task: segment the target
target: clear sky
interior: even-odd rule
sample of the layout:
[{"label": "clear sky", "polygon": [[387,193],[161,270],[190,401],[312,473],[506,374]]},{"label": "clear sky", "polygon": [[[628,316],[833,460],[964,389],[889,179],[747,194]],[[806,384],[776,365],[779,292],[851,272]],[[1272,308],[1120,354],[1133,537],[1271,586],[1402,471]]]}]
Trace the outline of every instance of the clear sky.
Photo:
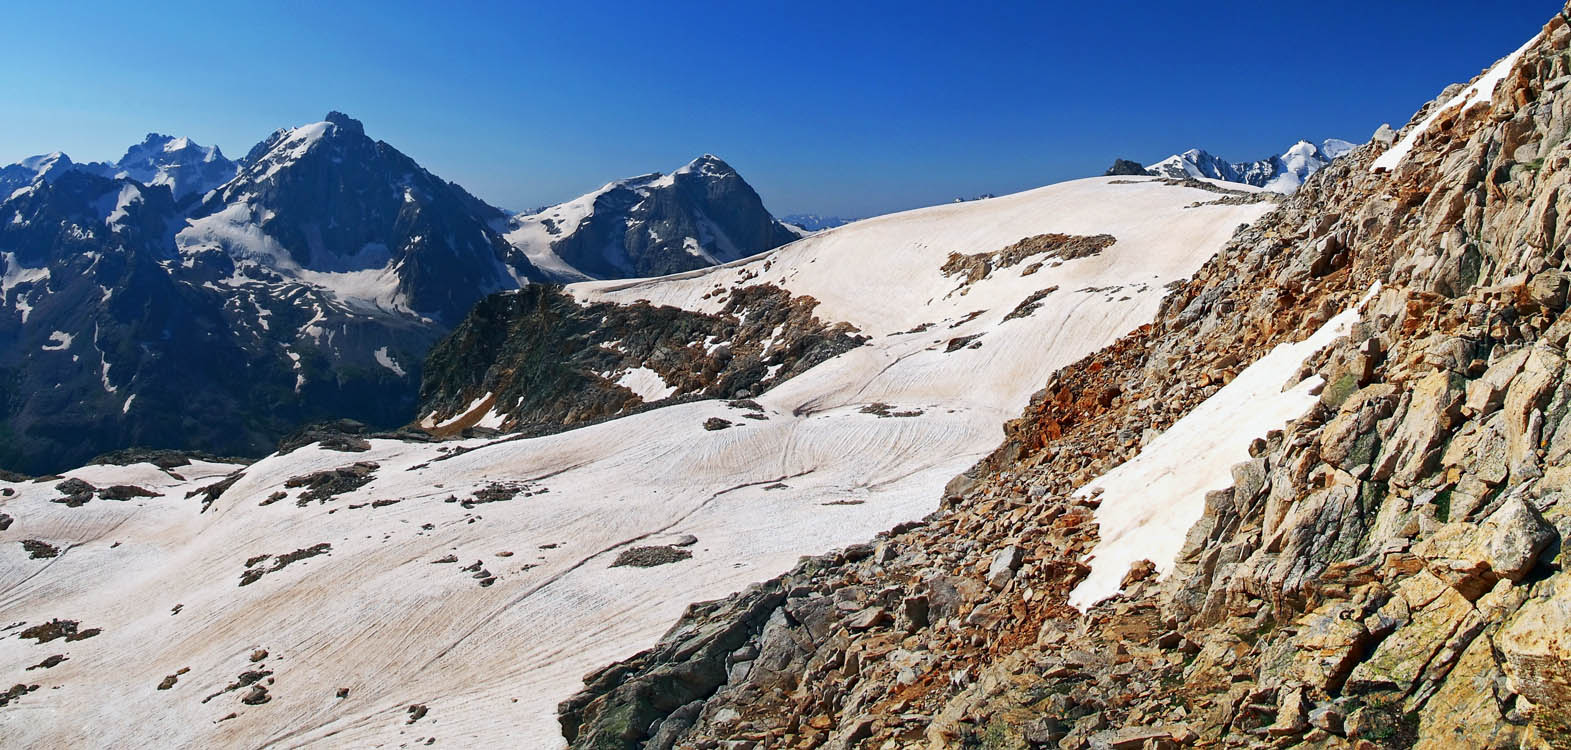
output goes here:
[{"label": "clear sky", "polygon": [[1551,0],[1243,2],[753,2],[601,1],[540,4],[475,2],[93,2],[6,0],[0,27],[0,163],[59,149],[78,160],[114,159],[149,130],[188,136],[237,158],[274,129],[317,120],[334,108],[364,120],[367,131],[494,204],[519,210],[566,200],[620,176],[673,169],[705,151],[723,156],[759,190],[771,211],[865,216],[986,192],[1003,193],[1100,172],[1120,155],[1146,163],[1196,145],[1232,160],[1263,158],[1302,138],[1365,140],[1382,121],[1398,126],[1449,82],[1468,79],[1527,40],[1562,4]]}]

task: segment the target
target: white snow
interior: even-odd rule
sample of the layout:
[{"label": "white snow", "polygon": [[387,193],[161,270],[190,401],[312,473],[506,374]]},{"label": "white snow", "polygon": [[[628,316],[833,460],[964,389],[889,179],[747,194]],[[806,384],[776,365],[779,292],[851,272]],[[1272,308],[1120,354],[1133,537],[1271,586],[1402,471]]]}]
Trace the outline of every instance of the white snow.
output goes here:
[{"label": "white snow", "polygon": [[123,405],[122,409],[122,413],[124,414],[128,413],[131,406],[137,394],[130,394],[126,399]]},{"label": "white snow", "polygon": [[501,429],[506,420],[506,415],[501,413],[494,407],[477,421],[475,426],[484,428],[497,429]]},{"label": "white snow", "polygon": [[383,346],[374,351],[374,355],[377,362],[385,368],[393,372],[400,377],[404,377],[406,373],[402,367],[389,355],[387,346]]},{"label": "white snow", "polygon": [[285,354],[291,360],[292,368],[296,373],[297,378],[294,388],[294,393],[299,393],[306,381],[306,379],[303,373],[299,354],[291,350],[286,350]]},{"label": "white snow", "polygon": [[0,303],[10,304],[20,311],[22,320],[24,324],[32,307],[25,299],[31,289],[20,291],[13,295],[12,290],[23,284],[38,286],[50,279],[51,272],[47,266],[32,268],[21,266],[14,253],[6,252],[0,254],[0,262],[3,262],[4,270],[0,274]]},{"label": "white snow", "polygon": [[52,331],[49,337],[50,343],[41,347],[45,351],[59,351],[69,349],[73,340],[72,334],[60,331]]},{"label": "white snow", "polygon": [[635,393],[645,402],[653,402],[669,397],[676,390],[674,386],[669,386],[659,374],[649,368],[640,366],[628,370],[614,382],[619,385],[627,388]]},{"label": "white snow", "polygon": [[109,393],[113,393],[117,392],[117,387],[111,384],[109,376],[111,366],[107,359],[106,355],[101,348],[98,347],[98,330],[96,326],[92,342],[100,357],[100,364],[101,384],[105,391]]},{"label": "white snow", "polygon": [[276,143],[260,162],[269,164],[267,170],[257,179],[267,179],[292,162],[302,158],[318,143],[330,133],[335,131],[337,126],[330,122],[322,121],[290,129],[284,137]]},{"label": "white snow", "polygon": [[1345,155],[1353,150],[1359,145],[1345,140],[1332,138],[1323,141],[1321,145],[1321,151],[1328,158],[1335,159]]},{"label": "white snow", "polygon": [[387,262],[387,247],[369,243],[355,255],[337,260],[339,270],[309,269],[301,267],[283,246],[265,232],[249,196],[243,196],[214,214],[187,222],[187,226],[177,233],[175,240],[179,252],[188,259],[203,252],[222,251],[235,261],[237,274],[223,283],[235,287],[252,282],[239,271],[250,266],[260,266],[292,280],[330,292],[340,301],[369,308],[404,313],[411,312],[406,296],[399,290],[399,279],[394,266]]},{"label": "white snow", "polygon": [[104,220],[106,226],[112,227],[128,217],[128,210],[133,203],[141,202],[142,198],[140,188],[134,184],[128,183],[122,185],[115,197],[114,208],[105,215]]},{"label": "white snow", "polygon": [[[1189,206],[1214,194],[1147,181],[1120,185],[1098,177],[1008,196],[865,220],[729,266],[654,280],[570,286],[578,299],[637,300],[714,312],[724,301],[702,296],[714,287],[769,283],[818,299],[820,319],[853,323],[873,339],[756,397],[768,420],[743,419],[722,401],[684,402],[540,438],[429,444],[373,439],[367,452],[342,453],[309,446],[255,463],[206,513],[184,493],[213,481],[180,467],[181,482],[147,466],[86,468],[97,486],[134,481],[166,493],[162,498],[64,508],[50,484],[4,484],[19,493],[2,501],[17,524],[0,539],[41,538],[67,550],[52,561],[29,560],[16,543],[0,543],[0,623],[73,618],[103,634],[70,644],[70,660],[25,678],[42,686],[0,717],[0,735],[16,746],[391,746],[432,735],[453,746],[562,747],[554,710],[588,671],[652,645],[691,601],[719,597],[787,570],[800,557],[851,544],[936,509],[944,484],[999,445],[1004,428],[1052,372],[1152,319],[1166,282],[1189,276],[1243,223],[1259,218],[1272,204]],[[1045,232],[1112,233],[1119,241],[1101,253],[1027,276],[996,274],[946,299],[958,281],[939,272],[949,252],[989,252]],[[287,479],[359,461],[379,463],[373,482],[327,503],[297,506]],[[699,538],[690,561],[648,569],[608,567],[621,548],[684,532]],[[246,658],[255,648],[267,648],[271,701],[260,708],[241,705],[235,692],[201,702],[255,666]],[[326,541],[333,549],[238,587],[247,558],[282,554]],[[526,482],[538,494],[467,508],[452,502],[496,481]],[[0,637],[0,672],[17,673],[55,651]],[[872,401],[926,406],[921,418],[873,419],[859,409]],[[1026,295],[1058,285],[1031,317],[999,323]],[[486,589],[456,566],[431,563],[450,553],[499,577]],[[962,326],[898,337],[890,334],[980,311]],[[488,392],[447,423],[494,412]],[[945,354],[945,340],[975,333],[982,346]],[[426,704],[429,717],[409,726],[406,706]],[[1125,286],[1119,295],[1075,293],[1085,286]],[[189,667],[169,692],[154,689],[164,676]],[[711,416],[736,423],[726,430],[703,429]],[[260,505],[278,490],[289,499]]]},{"label": "white snow", "polygon": [[[1309,357],[1345,333],[1358,316],[1357,307],[1343,311],[1302,342],[1279,345],[1145,446],[1139,454],[1081,488],[1076,495],[1088,496],[1101,491],[1101,503],[1096,512],[1100,540],[1087,558],[1092,572],[1071,592],[1070,603],[1083,610],[1117,592],[1132,563],[1143,559],[1152,561],[1163,576],[1171,571],[1189,530],[1203,515],[1205,493],[1233,486],[1231,467],[1249,459],[1249,442],[1303,415],[1318,399],[1312,392],[1322,381],[1314,375],[1286,390],[1283,385]],[[1378,289],[1378,284],[1364,299],[1365,303]]]},{"label": "white snow", "polygon": [[1499,61],[1472,84],[1450,99],[1435,108],[1422,120],[1408,131],[1399,141],[1373,161],[1369,170],[1374,171],[1382,169],[1393,171],[1410,151],[1415,142],[1441,114],[1459,106],[1464,111],[1477,104],[1489,102],[1497,85],[1512,69],[1523,53],[1537,42],[1541,34],[1536,34],[1518,49]]}]

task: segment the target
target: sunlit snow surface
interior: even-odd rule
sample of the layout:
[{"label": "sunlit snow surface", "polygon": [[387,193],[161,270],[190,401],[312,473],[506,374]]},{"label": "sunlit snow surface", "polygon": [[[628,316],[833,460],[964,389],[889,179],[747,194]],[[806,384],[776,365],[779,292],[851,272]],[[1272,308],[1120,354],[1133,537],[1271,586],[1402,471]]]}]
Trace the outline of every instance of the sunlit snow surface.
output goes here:
[{"label": "sunlit snow surface", "polygon": [[[757,397],[769,419],[756,421],[719,401],[683,403],[527,441],[420,444],[374,439],[368,452],[340,453],[311,446],[258,462],[205,513],[187,491],[212,482],[223,467],[180,467],[181,482],[147,464],[71,471],[95,485],[137,484],[164,496],[67,508],[50,482],[6,484],[21,494],[0,501],[15,523],[0,535],[0,626],[67,618],[104,631],[92,639],[36,645],[0,630],[0,679],[42,686],[0,713],[0,733],[12,746],[394,747],[436,736],[438,746],[560,747],[555,705],[578,689],[585,672],[649,647],[691,601],[720,597],[788,569],[799,557],[854,543],[936,509],[944,484],[1001,443],[1003,422],[1016,416],[1049,374],[1151,319],[1169,282],[1188,276],[1221,246],[1239,223],[1255,220],[1273,204],[1189,206],[1218,196],[1151,180],[1094,178],[1006,196],[870,219],[820,233],[749,261],[658,280],[569,286],[578,298],[652,302],[714,312],[724,301],[711,290],[768,282],[819,300],[819,317],[853,324],[872,340]],[[1031,260],[968,286],[939,272],[950,253],[994,252],[1027,236],[1050,232],[1115,235],[1117,242],[1100,254],[1023,274]],[[325,504],[296,505],[299,490],[263,506],[290,478],[359,461],[379,463],[373,482]],[[692,559],[655,568],[608,567],[621,548],[674,541],[682,533],[697,536]],[[202,702],[257,665],[248,656],[266,648],[270,702],[244,706],[239,690]],[[239,587],[249,557],[291,553],[325,541],[332,549]],[[460,502],[495,481],[521,482],[533,495],[465,508]],[[64,550],[57,558],[29,560],[18,541],[39,538]],[[1027,295],[1054,286],[1033,315],[1002,321]],[[860,411],[877,400],[921,416],[886,418]],[[478,561],[499,579],[488,588],[460,569]],[[57,652],[70,658],[52,669],[25,670]],[[430,713],[409,725],[407,707],[418,702]],[[156,690],[161,680],[188,667],[171,690]],[[974,342],[947,353],[949,339],[974,335]],[[711,416],[735,423],[721,431],[703,428]],[[472,450],[438,461],[459,445]]]}]

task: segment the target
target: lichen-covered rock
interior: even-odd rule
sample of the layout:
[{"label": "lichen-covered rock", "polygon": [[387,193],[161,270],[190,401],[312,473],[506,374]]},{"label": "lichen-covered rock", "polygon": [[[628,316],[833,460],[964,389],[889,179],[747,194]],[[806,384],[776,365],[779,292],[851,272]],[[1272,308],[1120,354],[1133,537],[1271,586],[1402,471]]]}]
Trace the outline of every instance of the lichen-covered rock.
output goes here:
[{"label": "lichen-covered rock", "polygon": [[1399,425],[1383,447],[1373,466],[1373,478],[1401,485],[1411,484],[1434,467],[1439,457],[1436,449],[1449,434],[1460,411],[1462,396],[1459,377],[1447,371],[1434,371],[1420,379],[1410,392],[1406,410]]},{"label": "lichen-covered rock", "polygon": [[1493,587],[1498,580],[1520,581],[1534,567],[1543,551],[1559,537],[1557,531],[1545,521],[1539,511],[1517,495],[1510,497],[1493,513],[1480,524],[1454,523],[1440,527],[1435,534],[1414,547],[1413,552],[1424,559],[1431,572],[1471,599],[1475,599]]},{"label": "lichen-covered rock", "polygon": [[1537,587],[1535,593],[1506,623],[1494,640],[1494,646],[1503,657],[1510,688],[1531,703],[1531,715],[1535,726],[1546,740],[1561,746],[1571,742],[1571,576],[1561,574]]}]

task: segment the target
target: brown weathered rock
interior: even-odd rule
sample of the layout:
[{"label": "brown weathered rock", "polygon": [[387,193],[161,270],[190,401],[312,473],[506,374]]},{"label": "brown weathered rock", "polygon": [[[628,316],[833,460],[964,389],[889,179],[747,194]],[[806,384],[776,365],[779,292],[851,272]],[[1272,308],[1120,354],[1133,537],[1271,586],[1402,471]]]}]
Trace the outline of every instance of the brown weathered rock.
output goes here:
[{"label": "brown weathered rock", "polygon": [[1553,743],[1571,742],[1571,576],[1561,574],[1545,584],[1543,592],[1530,600],[1508,620],[1493,642],[1502,657],[1510,688],[1532,703],[1531,715],[1535,726],[1546,739]]},{"label": "brown weathered rock", "polygon": [[1383,446],[1373,466],[1373,479],[1390,480],[1393,484],[1404,485],[1409,484],[1432,469],[1439,457],[1436,450],[1447,436],[1460,412],[1461,396],[1458,377],[1446,371],[1434,371],[1423,377],[1413,388],[1408,408],[1396,430]]}]

